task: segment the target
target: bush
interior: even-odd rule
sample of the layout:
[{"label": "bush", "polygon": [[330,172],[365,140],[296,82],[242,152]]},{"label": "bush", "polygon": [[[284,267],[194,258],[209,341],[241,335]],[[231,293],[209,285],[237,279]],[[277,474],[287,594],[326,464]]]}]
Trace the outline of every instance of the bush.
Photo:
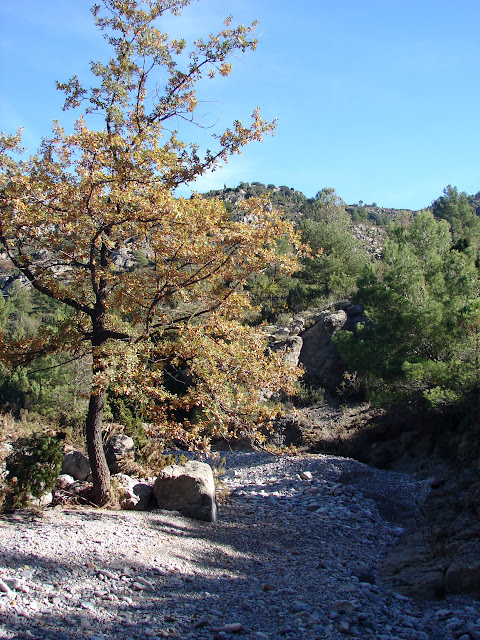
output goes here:
[{"label": "bush", "polygon": [[143,423],[134,404],[126,398],[120,396],[116,396],[109,392],[108,399],[110,409],[114,421],[124,426],[124,434],[130,437],[134,440],[136,451],[141,450],[148,442],[143,425]]},{"label": "bush", "polygon": [[307,407],[315,405],[323,404],[325,395],[325,388],[316,386],[308,381],[301,381],[296,384],[298,390],[297,395],[292,398],[295,407]]},{"label": "bush", "polygon": [[29,436],[20,438],[13,444],[13,451],[6,459],[6,468],[7,474],[2,511],[10,511],[27,506],[32,498],[38,498],[52,490],[61,470],[63,459],[63,436],[55,435],[48,433],[34,433]]},{"label": "bush", "polygon": [[21,409],[28,408],[37,403],[40,390],[38,383],[30,381],[28,377],[27,372],[24,368],[19,368],[12,373],[8,372],[0,372],[0,406],[3,412],[13,411],[18,416]]}]

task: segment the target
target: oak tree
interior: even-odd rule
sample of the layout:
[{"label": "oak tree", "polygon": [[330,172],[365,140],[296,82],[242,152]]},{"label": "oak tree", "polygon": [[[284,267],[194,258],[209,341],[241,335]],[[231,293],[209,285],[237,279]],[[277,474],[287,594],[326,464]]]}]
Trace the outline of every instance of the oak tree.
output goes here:
[{"label": "oak tree", "polygon": [[[35,155],[22,155],[21,134],[2,136],[0,152],[0,242],[13,266],[39,292],[62,303],[70,312],[59,322],[31,338],[0,344],[3,359],[15,365],[49,352],[70,351],[73,357],[87,353],[91,356],[92,382],[86,426],[86,438],[97,504],[108,504],[110,479],[102,445],[102,419],[107,389],[135,397],[160,432],[166,432],[192,446],[204,445],[213,434],[252,430],[269,419],[269,411],[258,403],[258,389],[291,390],[297,371],[282,362],[280,354],[267,354],[262,333],[239,322],[249,301],[242,288],[247,277],[275,262],[286,270],[294,268],[294,258],[276,252],[277,240],[287,235],[294,245],[297,241],[290,226],[257,199],[246,202],[245,220],[232,220],[218,200],[175,198],[174,191],[179,185],[188,183],[249,143],[272,131],[275,124],[262,120],[257,108],[248,127],[237,121],[223,133],[214,135],[214,150],[201,154],[198,146],[185,144],[171,128],[178,121],[196,121],[196,85],[205,78],[229,75],[233,55],[255,48],[254,26],[232,26],[230,17],[219,34],[195,41],[188,54],[185,40],[171,39],[158,26],[166,12],[176,14],[192,0],[106,0],[92,8],[95,21],[111,48],[112,56],[106,63],[92,62],[93,86],[84,87],[77,76],[57,87],[66,93],[65,109],[81,109],[73,131],[66,132],[57,121]],[[183,384],[181,393],[167,381],[175,378]]]}]

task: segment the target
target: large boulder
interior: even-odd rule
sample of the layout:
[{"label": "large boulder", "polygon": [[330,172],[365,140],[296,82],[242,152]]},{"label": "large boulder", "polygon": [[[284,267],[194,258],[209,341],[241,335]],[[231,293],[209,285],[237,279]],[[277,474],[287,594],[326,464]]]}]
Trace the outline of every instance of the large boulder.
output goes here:
[{"label": "large boulder", "polygon": [[86,480],[91,473],[91,467],[88,458],[84,454],[77,450],[73,450],[64,456],[61,473],[66,474],[74,478],[75,480],[82,481]]},{"label": "large boulder", "polygon": [[474,539],[458,545],[459,550],[448,567],[445,577],[445,589],[447,593],[454,594],[473,594],[478,597],[480,594],[480,549],[478,536]]},{"label": "large boulder", "polygon": [[325,388],[335,390],[341,382],[345,368],[336,348],[332,343],[331,338],[338,330],[346,327],[348,320],[347,314],[343,308],[332,312],[325,311],[319,314],[317,322],[303,334],[303,343],[300,354],[299,361],[306,371],[306,377],[311,379]]},{"label": "large boulder", "polygon": [[195,461],[189,461],[183,465],[171,465],[164,468],[158,476],[154,484],[154,493],[159,509],[177,511],[188,517],[200,520],[214,522],[217,517],[217,509],[214,480],[212,470],[208,464]]},{"label": "large boulder", "polygon": [[105,446],[105,456],[109,469],[112,474],[116,474],[120,472],[119,464],[127,459],[134,460],[135,446],[133,439],[125,434],[118,434],[110,437]]}]

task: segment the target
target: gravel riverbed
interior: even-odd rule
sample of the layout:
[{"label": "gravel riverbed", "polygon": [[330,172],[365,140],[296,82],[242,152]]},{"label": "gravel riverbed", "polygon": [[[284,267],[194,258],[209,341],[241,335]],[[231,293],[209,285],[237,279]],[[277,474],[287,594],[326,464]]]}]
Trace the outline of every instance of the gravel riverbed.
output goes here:
[{"label": "gravel riverbed", "polygon": [[0,517],[0,638],[70,640],[129,639],[226,640],[232,638],[266,640],[370,638],[380,640],[480,640],[480,602],[463,596],[436,602],[418,603],[385,588],[377,571],[378,563],[403,533],[405,525],[428,494],[430,484],[407,475],[373,469],[352,460],[323,455],[303,457],[275,457],[265,453],[222,453],[227,465],[221,489],[231,497],[220,504],[218,521],[214,524],[192,520],[164,511],[145,512],[50,508],[38,516],[26,511]]}]

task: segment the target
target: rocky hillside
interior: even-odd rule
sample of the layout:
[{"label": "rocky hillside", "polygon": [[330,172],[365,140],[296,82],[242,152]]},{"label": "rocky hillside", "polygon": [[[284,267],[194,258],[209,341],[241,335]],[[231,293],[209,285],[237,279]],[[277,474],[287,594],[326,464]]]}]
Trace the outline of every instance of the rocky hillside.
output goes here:
[{"label": "rocky hillside", "polygon": [[[205,197],[218,197],[224,201],[228,210],[233,214],[240,203],[250,198],[268,196],[272,206],[284,212],[285,216],[294,221],[301,221],[309,206],[314,200],[306,197],[302,192],[286,186],[265,185],[257,182],[250,183],[241,183],[236,188],[225,187],[221,190],[213,190],[205,194]],[[352,230],[356,238],[360,240],[367,253],[379,258],[384,236],[384,227],[391,222],[407,217],[412,216],[415,212],[409,210],[380,207],[375,204],[367,205],[362,202],[357,204],[345,205],[345,210],[350,214],[352,221]]]}]

